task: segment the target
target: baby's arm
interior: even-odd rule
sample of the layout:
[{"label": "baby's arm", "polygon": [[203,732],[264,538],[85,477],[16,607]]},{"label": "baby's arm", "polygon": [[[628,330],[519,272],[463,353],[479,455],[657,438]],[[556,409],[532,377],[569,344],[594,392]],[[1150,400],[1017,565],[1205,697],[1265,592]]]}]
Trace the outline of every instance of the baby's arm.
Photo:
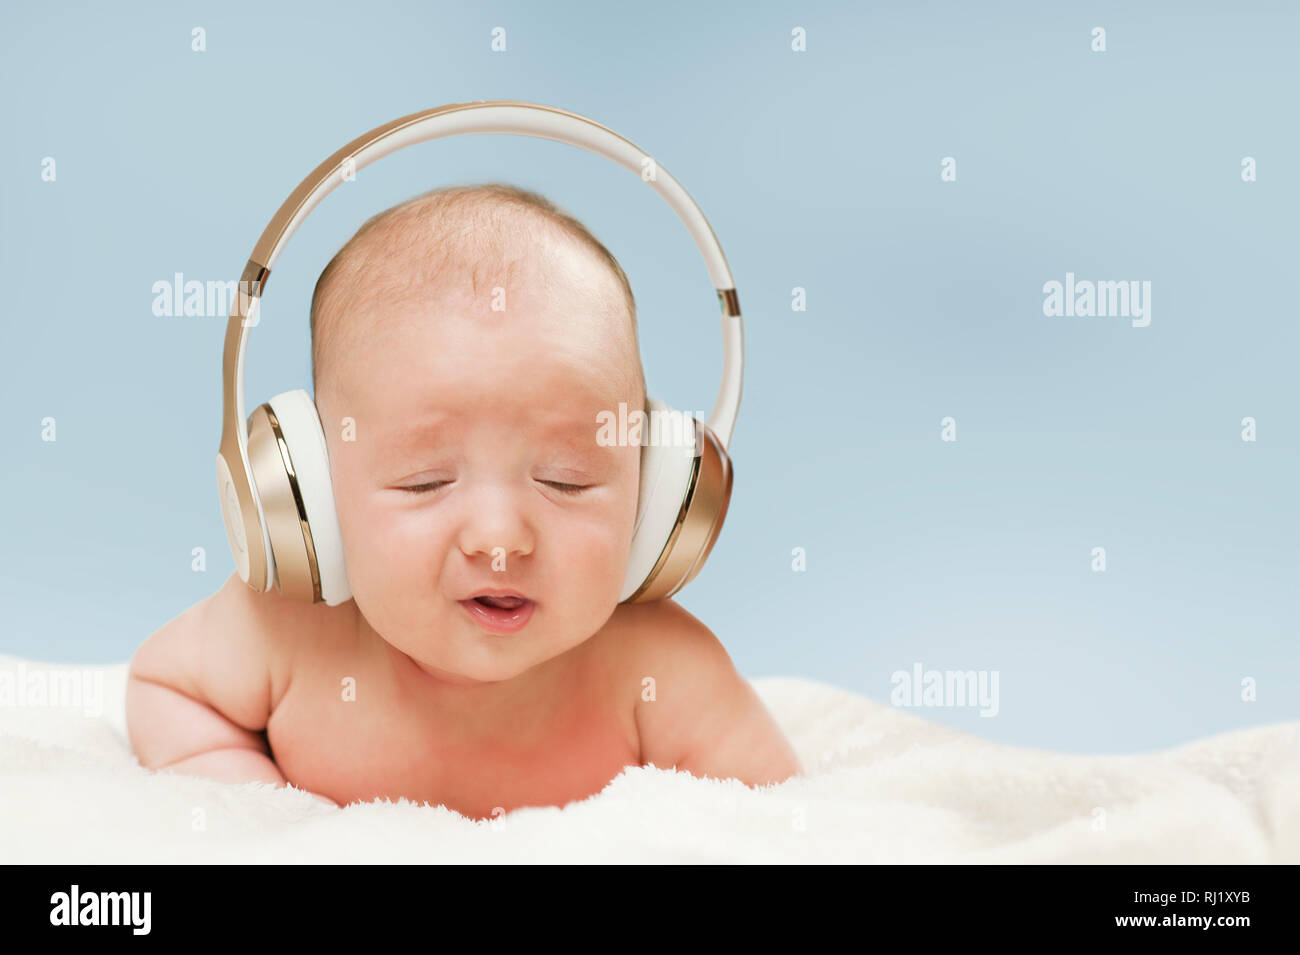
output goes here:
[{"label": "baby's arm", "polygon": [[272,709],[271,670],[265,614],[255,600],[275,600],[272,596],[256,594],[234,574],[220,591],[193,606],[155,632],[137,651],[130,664],[126,695],[126,718],[132,746],[142,766],[233,782],[263,781],[282,786],[287,782],[271,757],[264,733]]},{"label": "baby's arm", "polygon": [[637,703],[636,720],[641,742],[642,762],[689,772],[699,777],[734,778],[752,786],[781,782],[803,772],[793,748],[749,682],[737,672],[725,649],[708,627],[671,600],[664,600],[640,628],[639,653],[642,675],[655,677],[655,700]]}]

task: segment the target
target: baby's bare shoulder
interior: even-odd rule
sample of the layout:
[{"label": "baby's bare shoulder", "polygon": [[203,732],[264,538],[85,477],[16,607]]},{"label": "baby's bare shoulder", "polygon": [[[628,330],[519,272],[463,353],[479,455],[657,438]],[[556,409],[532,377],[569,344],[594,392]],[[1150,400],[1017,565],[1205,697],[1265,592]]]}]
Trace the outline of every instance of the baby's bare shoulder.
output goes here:
[{"label": "baby's bare shoulder", "polygon": [[274,589],[264,593],[254,592],[235,575],[222,590],[227,592],[220,626],[240,639],[249,641],[249,661],[269,682],[272,714],[284,697],[296,673],[305,667],[309,669],[325,660],[335,660],[355,645],[355,604],[350,601],[334,608],[323,603],[311,604],[286,597]]},{"label": "baby's bare shoulder", "polygon": [[620,604],[606,627],[606,637],[611,649],[628,666],[658,681],[657,674],[671,682],[706,679],[710,668],[721,664],[730,665],[730,659],[719,640],[705,624],[670,598],[641,604]]},{"label": "baby's bare shoulder", "polygon": [[233,573],[221,588],[160,628],[134,653],[130,666],[131,677],[169,687],[210,705],[241,726],[261,729],[283,694],[291,675],[295,651],[325,619],[317,608],[286,598],[276,591],[258,594]]},{"label": "baby's bare shoulder", "polygon": [[159,628],[137,649],[130,662],[129,674],[140,698],[144,694],[162,701],[169,690],[208,705],[237,726],[253,731],[264,727],[271,704],[271,682],[269,678],[267,631],[253,593],[234,575],[214,594],[198,602]]},{"label": "baby's bare shoulder", "polygon": [[751,786],[782,780],[799,771],[799,764],[787,739],[750,684],[737,670],[724,646],[710,628],[671,599],[643,605],[629,605],[623,619],[625,664],[635,669],[641,690],[635,713],[643,763],[688,771],[696,775],[740,779]]}]

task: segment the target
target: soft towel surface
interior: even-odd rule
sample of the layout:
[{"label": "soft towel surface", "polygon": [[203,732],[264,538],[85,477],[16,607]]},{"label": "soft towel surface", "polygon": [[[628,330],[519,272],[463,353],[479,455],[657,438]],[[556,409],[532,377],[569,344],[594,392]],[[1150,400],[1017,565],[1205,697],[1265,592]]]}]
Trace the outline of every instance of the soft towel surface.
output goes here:
[{"label": "soft towel surface", "polygon": [[1133,756],[1077,756],[1006,746],[955,731],[901,710],[820,683],[792,678],[757,679],[753,684],[795,746],[807,775],[764,790],[652,767],[628,768],[598,795],[563,808],[520,809],[494,822],[474,823],[444,808],[379,802],[333,810],[302,792],[254,784],[238,786],[142,769],[127,744],[123,709],[126,663],[102,668],[103,716],[85,716],[86,706],[13,705],[19,672],[83,676],[92,668],[60,667],[0,656],[0,863],[293,862],[995,862],[1300,863],[1300,721],[1215,735],[1165,751]]}]

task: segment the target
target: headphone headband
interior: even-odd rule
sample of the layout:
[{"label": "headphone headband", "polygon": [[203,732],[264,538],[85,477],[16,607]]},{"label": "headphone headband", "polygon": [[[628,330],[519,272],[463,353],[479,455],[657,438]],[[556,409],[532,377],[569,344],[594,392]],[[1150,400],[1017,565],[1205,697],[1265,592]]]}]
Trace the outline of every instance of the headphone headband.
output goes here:
[{"label": "headphone headband", "polygon": [[[223,354],[223,426],[218,458],[219,478],[227,513],[236,515],[231,542],[253,562],[248,569],[255,578],[265,579],[268,570],[258,548],[246,548],[247,536],[266,537],[251,486],[243,383],[245,346],[270,272],[290,238],[314,208],[350,174],[405,146],[449,136],[479,133],[501,133],[549,139],[573,145],[611,160],[643,177],[643,164],[650,156],[613,131],[581,115],[549,106],[517,101],[495,100],[453,104],[411,114],[376,128],[340,148],[307,176],[283,203],[261,235],[244,270],[228,321]],[[722,309],[723,375],[719,393],[707,423],[724,450],[730,445],[740,401],[743,373],[743,324],[734,283],[724,253],[705,216],[683,187],[657,162],[647,183],[671,206],[688,229],[706,263]]]}]

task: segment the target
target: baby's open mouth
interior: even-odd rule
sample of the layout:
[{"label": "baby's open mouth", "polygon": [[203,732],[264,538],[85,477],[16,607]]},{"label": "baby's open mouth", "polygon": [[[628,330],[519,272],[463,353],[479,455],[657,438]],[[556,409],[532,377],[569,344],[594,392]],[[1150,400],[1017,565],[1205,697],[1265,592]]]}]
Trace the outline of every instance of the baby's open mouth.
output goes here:
[{"label": "baby's open mouth", "polygon": [[459,602],[481,628],[496,634],[509,634],[521,631],[531,618],[536,606],[532,600],[515,591],[503,590],[494,593],[484,592]]},{"label": "baby's open mouth", "polygon": [[512,610],[516,609],[526,602],[525,598],[516,596],[500,597],[495,597],[484,595],[473,598],[476,601],[490,607],[508,610]]}]

